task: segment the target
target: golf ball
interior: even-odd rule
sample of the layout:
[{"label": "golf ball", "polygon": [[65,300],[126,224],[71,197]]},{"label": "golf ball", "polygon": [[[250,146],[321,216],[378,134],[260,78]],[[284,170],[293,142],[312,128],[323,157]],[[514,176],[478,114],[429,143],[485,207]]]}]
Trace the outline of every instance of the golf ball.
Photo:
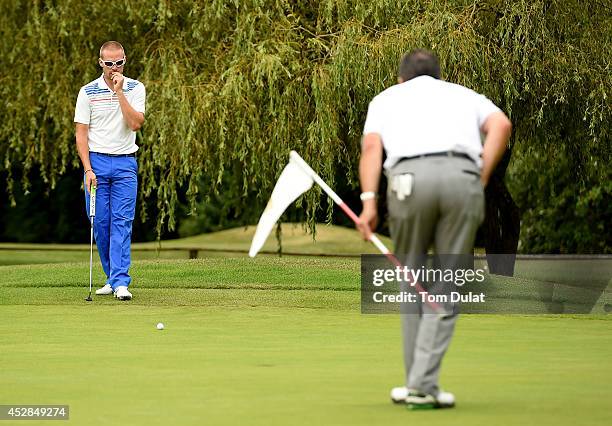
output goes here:
[{"label": "golf ball", "polygon": [[161,323],[158,323],[156,327],[157,327],[158,330],[163,330],[164,328],[164,324],[160,322]]}]

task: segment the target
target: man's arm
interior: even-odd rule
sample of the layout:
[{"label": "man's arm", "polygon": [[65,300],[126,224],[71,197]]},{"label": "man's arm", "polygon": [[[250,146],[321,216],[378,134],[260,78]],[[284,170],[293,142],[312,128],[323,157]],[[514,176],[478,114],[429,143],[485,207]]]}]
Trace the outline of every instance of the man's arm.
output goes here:
[{"label": "man's arm", "polygon": [[[381,137],[376,133],[369,133],[364,136],[362,146],[362,150],[359,167],[359,173],[362,192],[372,192],[377,193],[379,184],[382,166],[383,148]],[[368,240],[371,233],[376,229],[378,217],[377,206],[377,200],[375,196],[374,198],[363,201],[363,209],[358,222],[357,227],[365,241]]]},{"label": "man's arm", "polygon": [[484,187],[487,185],[492,174],[495,168],[501,159],[506,149],[511,132],[512,126],[511,122],[503,112],[494,112],[486,119],[480,130],[486,135],[482,153],[483,165],[481,173],[481,181]]},{"label": "man's arm", "polygon": [[86,180],[85,184],[87,192],[91,190],[91,185],[96,186],[97,184],[96,176],[91,166],[89,155],[88,134],[89,125],[80,123],[75,123],[75,129],[77,150],[86,174]]},{"label": "man's arm", "polygon": [[122,114],[129,128],[133,131],[138,131],[143,125],[145,120],[144,113],[136,111],[129,103],[123,92],[123,87],[124,77],[119,73],[115,73],[113,76],[114,90],[117,95]]}]

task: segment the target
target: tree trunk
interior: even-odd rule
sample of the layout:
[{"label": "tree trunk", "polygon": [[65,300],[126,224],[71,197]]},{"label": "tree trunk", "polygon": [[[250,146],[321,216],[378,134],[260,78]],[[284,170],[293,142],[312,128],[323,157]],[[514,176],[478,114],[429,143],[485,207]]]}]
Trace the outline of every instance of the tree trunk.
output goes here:
[{"label": "tree trunk", "polygon": [[504,179],[511,155],[511,150],[507,150],[502,160],[495,170],[485,191],[486,211],[484,226],[485,247],[489,272],[493,274],[513,276],[520,231],[520,212],[505,184]]}]

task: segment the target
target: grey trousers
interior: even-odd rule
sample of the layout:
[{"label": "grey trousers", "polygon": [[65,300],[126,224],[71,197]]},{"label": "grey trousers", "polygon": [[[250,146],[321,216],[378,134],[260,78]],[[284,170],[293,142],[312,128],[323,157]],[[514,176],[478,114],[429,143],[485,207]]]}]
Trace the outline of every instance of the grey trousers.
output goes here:
[{"label": "grey trousers", "polygon": [[[415,265],[432,245],[436,254],[471,254],[477,229],[484,218],[484,194],[480,179],[480,170],[474,162],[461,157],[428,157],[418,159],[406,160],[396,165],[388,174],[389,183],[387,197],[390,229],[396,253],[407,267],[416,268],[421,265]],[[406,387],[436,396],[439,391],[438,379],[442,359],[450,343],[457,318],[457,309],[447,306],[446,314],[438,315],[426,304],[417,304],[413,313],[401,314]]]}]

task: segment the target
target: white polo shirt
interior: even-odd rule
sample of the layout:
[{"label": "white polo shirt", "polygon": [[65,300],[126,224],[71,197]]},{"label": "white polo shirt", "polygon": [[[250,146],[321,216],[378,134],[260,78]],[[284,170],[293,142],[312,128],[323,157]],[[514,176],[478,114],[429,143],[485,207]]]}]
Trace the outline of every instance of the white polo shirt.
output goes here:
[{"label": "white polo shirt", "polygon": [[380,135],[387,155],[384,165],[385,169],[390,169],[400,158],[447,151],[455,151],[468,154],[480,167],[482,162],[480,156],[482,149],[481,133],[480,128],[490,114],[500,111],[488,98],[460,85],[447,82],[428,76],[420,76],[406,82],[392,86],[379,94],[370,102],[363,134],[376,133]]},{"label": "white polo shirt", "polygon": [[[82,87],[79,92],[75,109],[74,122],[89,125],[88,139],[89,151],[113,154],[128,154],[136,152],[139,148],[136,144],[136,133],[129,128],[122,114],[117,95],[107,85],[102,76]],[[138,112],[145,113],[145,103],[146,93],[144,85],[138,81],[124,76],[123,92],[130,105]]]}]

